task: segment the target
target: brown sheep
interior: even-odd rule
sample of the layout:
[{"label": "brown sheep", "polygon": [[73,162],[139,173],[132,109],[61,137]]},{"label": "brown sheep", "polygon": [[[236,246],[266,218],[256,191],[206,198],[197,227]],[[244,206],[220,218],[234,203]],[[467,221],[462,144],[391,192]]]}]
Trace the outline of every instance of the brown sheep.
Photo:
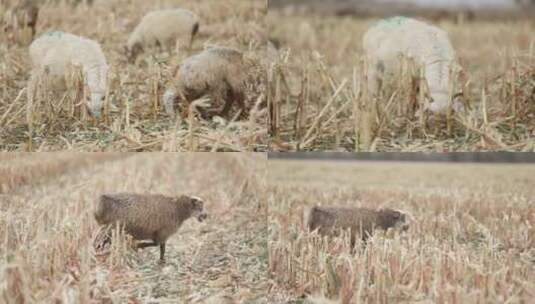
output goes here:
[{"label": "brown sheep", "polygon": [[407,230],[409,226],[407,214],[391,209],[383,209],[375,210],[367,208],[335,207],[323,207],[315,206],[309,210],[307,225],[310,231],[317,230],[320,235],[335,236],[339,235],[341,229],[350,229],[351,248],[354,248],[357,234],[365,242],[372,234],[375,229],[380,229],[387,230],[390,228],[398,228],[402,230]]},{"label": "brown sheep", "polygon": [[125,232],[131,235],[136,240],[151,240],[148,242],[142,242],[137,245],[137,248],[143,248],[151,246],[160,246],[160,262],[164,262],[165,246],[167,239],[177,231],[184,221],[191,217],[196,217],[201,223],[207,216],[203,208],[203,201],[199,198],[182,195],[177,197],[172,197],[156,194],[144,194],[120,193],[118,194],[105,194],[101,195],[98,201],[94,215],[98,224],[107,226],[119,224],[124,226]]},{"label": "brown sheep", "polygon": [[207,95],[211,97],[214,103],[218,105],[224,105],[219,109],[211,109],[207,111],[201,111],[201,116],[206,119],[216,115],[224,117],[227,115],[233,103],[237,104],[244,114],[246,110],[245,99],[245,94],[247,74],[247,65],[241,52],[233,49],[221,47],[217,47],[204,50],[200,53],[185,59],[179,68],[171,86],[164,92],[163,101],[166,112],[171,116],[175,115],[174,105],[183,101],[188,105],[193,101]]}]

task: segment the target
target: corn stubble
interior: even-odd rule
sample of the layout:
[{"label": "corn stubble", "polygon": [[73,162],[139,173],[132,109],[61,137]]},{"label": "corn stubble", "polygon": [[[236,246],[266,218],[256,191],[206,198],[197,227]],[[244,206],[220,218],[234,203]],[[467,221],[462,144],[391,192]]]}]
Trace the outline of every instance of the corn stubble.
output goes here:
[{"label": "corn stubble", "polygon": [[[244,154],[222,154],[116,153],[61,153],[39,154],[7,154],[0,157],[1,186],[0,201],[0,303],[54,302],[114,303],[178,302],[197,303],[219,298],[227,298],[234,302],[249,302],[264,296],[266,289],[267,250],[266,243],[265,200],[266,157],[262,155]],[[156,263],[160,251],[148,249],[136,251],[134,241],[118,227],[112,228],[112,243],[103,242],[109,231],[101,230],[93,216],[94,206],[99,194],[112,192],[160,193],[166,195],[175,195],[186,192],[203,197],[206,209],[211,213],[210,219],[202,223],[186,222],[177,234],[169,239],[165,267]]]},{"label": "corn stubble", "polygon": [[[269,271],[272,282],[272,293],[287,301],[305,297],[309,303],[364,303],[463,302],[478,303],[525,302],[532,298],[535,286],[533,282],[535,254],[535,226],[533,192],[529,185],[534,180],[530,173],[533,167],[477,165],[467,169],[480,173],[464,174],[466,168],[427,164],[413,165],[389,163],[383,164],[330,164],[315,162],[270,161],[269,184],[269,254]],[[349,232],[333,239],[307,232],[303,212],[316,204],[358,206],[374,208],[385,206],[410,211],[415,219],[406,233],[376,232],[366,245],[358,243],[356,252],[351,252]],[[477,181],[487,176],[487,184]],[[448,184],[441,183],[450,180]]]},{"label": "corn stubble", "polygon": [[[274,150],[383,151],[473,151],[496,150],[530,151],[534,150],[535,118],[535,59],[532,23],[522,19],[506,25],[512,35],[503,36],[501,25],[480,21],[458,25],[445,21],[438,25],[448,31],[459,56],[462,69],[453,68],[450,72],[454,81],[450,88],[450,96],[463,90],[466,112],[454,113],[451,108],[443,116],[419,112],[429,101],[423,72],[407,58],[400,58],[400,71],[384,84],[378,95],[367,90],[368,71],[361,47],[362,35],[374,19],[352,19],[323,16],[319,18],[303,15],[284,14],[273,9],[268,16],[270,38],[281,45],[268,73],[271,145]],[[491,50],[499,46],[481,42],[490,40],[509,46],[499,53]]]},{"label": "corn stubble", "polygon": [[[88,112],[83,101],[88,94],[78,69],[72,69],[66,74],[67,89],[59,89],[55,93],[45,89],[50,77],[40,74],[28,88],[31,66],[27,49],[28,43],[0,34],[0,79],[3,84],[0,88],[0,150],[13,150],[43,151],[69,149],[80,151],[124,150],[133,151],[265,151],[267,147],[267,116],[265,96],[259,91],[265,82],[265,68],[260,64],[251,73],[246,93],[248,106],[245,120],[233,119],[234,115],[214,121],[204,121],[184,107],[183,119],[171,119],[163,112],[161,97],[182,60],[210,45],[218,45],[236,48],[244,51],[254,62],[262,62],[265,55],[265,1],[246,2],[238,0],[219,2],[214,6],[213,1],[185,1],[182,6],[198,13],[202,19],[201,29],[191,54],[179,45],[171,52],[155,52],[143,55],[134,66],[127,64],[123,48],[137,21],[148,11],[172,3],[168,0],[158,4],[145,1],[136,1],[136,5],[125,5],[126,0],[116,0],[90,6],[84,4],[74,7],[61,1],[44,3],[40,8],[38,35],[51,28],[66,28],[100,42],[110,67],[108,84],[102,118],[96,121]],[[9,4],[0,4],[0,11],[9,9]],[[23,35],[23,31],[17,31],[14,38]],[[195,126],[190,124],[193,119]]]}]

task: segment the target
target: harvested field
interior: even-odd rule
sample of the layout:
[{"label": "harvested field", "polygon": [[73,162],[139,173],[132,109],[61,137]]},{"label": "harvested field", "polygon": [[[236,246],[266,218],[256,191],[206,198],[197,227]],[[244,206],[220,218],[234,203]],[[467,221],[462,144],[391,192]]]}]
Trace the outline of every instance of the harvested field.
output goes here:
[{"label": "harvested field", "polygon": [[[406,163],[392,162],[346,162],[269,160],[268,189],[269,272],[272,283],[270,289],[274,301],[304,303],[361,303],[434,303],[438,302],[487,303],[527,303],[533,297],[535,270],[535,193],[533,186],[535,165]],[[315,205],[361,206],[372,208],[389,207],[410,213],[415,219],[406,233],[376,232],[366,245],[351,254],[348,234],[333,238],[323,238],[304,229],[303,211]]]},{"label": "harvested field", "polygon": [[268,98],[271,109],[270,129],[272,150],[289,151],[417,151],[531,151],[535,150],[535,27],[534,18],[477,19],[477,13],[474,20],[448,18],[431,20],[419,17],[445,30],[449,35],[458,58],[461,70],[452,71],[455,80],[453,92],[463,92],[468,110],[462,113],[430,114],[419,115],[418,110],[425,102],[425,92],[417,89],[422,77],[414,67],[402,69],[396,77],[384,85],[378,97],[374,98],[364,85],[367,78],[362,42],[365,31],[379,18],[352,14],[340,16],[331,15],[321,10],[293,10],[289,7],[278,10],[270,8],[268,16],[269,39],[274,43],[269,47],[272,60],[268,75]]},{"label": "harvested field", "polygon": [[[136,0],[91,1],[38,1],[40,10],[37,28],[37,36],[51,30],[58,30],[93,39],[101,44],[109,66],[107,93],[102,117],[98,120],[92,117],[79,97],[85,94],[79,84],[81,75],[68,75],[69,88],[64,92],[39,94],[30,107],[27,88],[31,67],[28,51],[30,36],[28,31],[20,30],[0,34],[0,150],[19,151],[54,151],[58,150],[97,151],[265,151],[267,147],[267,114],[264,90],[265,82],[265,17],[267,9],[265,0],[244,1],[240,0],[219,1],[167,0],[149,1]],[[252,65],[247,80],[246,94],[247,113],[239,117],[237,107],[233,107],[228,117],[205,120],[199,118],[197,107],[206,106],[220,107],[208,98],[202,98],[183,108],[176,119],[169,117],[162,108],[162,95],[179,66],[184,59],[211,46],[224,46],[241,50]],[[145,13],[153,10],[174,7],[190,9],[200,17],[200,30],[189,54],[185,45],[179,45],[171,51],[153,49],[140,56],[135,64],[128,63],[124,49],[129,35]],[[3,18],[19,1],[8,0],[0,2],[0,24],[4,24]]]},{"label": "harvested field", "polygon": [[[264,303],[267,286],[267,267],[265,185],[267,159],[265,155],[247,154],[184,154],[166,153],[110,154],[106,153],[72,154],[40,154],[8,154],[0,156],[2,160],[11,159],[9,164],[2,162],[2,190],[0,200],[0,303],[15,303],[81,302],[88,303],[171,303]],[[109,248],[102,250],[93,247],[100,230],[93,216],[93,205],[100,194],[115,192],[159,193],[167,195],[189,194],[203,197],[209,218],[201,223],[190,219],[167,241],[166,262],[163,266],[158,263],[159,251],[157,247],[135,250],[131,248],[131,240],[120,233],[116,234]],[[32,172],[32,176],[22,180],[18,177],[21,170]],[[65,163],[61,168],[54,164]]]}]

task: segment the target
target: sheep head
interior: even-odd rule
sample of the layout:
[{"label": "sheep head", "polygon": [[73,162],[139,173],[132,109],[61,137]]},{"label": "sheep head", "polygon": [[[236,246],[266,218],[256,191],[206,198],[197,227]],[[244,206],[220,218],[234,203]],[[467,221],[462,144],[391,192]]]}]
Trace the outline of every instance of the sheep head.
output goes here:
[{"label": "sheep head", "polygon": [[101,115],[101,110],[105,95],[104,93],[94,92],[96,93],[91,93],[89,107],[89,109],[91,113],[95,118],[99,118]]},{"label": "sheep head", "polygon": [[[447,92],[443,92],[439,91],[440,92],[431,92],[431,97],[432,101],[426,109],[434,113],[443,113],[447,112],[450,96]],[[451,105],[453,110],[456,112],[464,112],[464,101],[462,93],[458,93],[453,96]]]},{"label": "sheep head", "polygon": [[201,222],[208,217],[207,213],[204,210],[204,204],[203,200],[197,197],[193,196],[192,196],[190,197],[189,198],[189,202],[191,210],[191,216],[197,218],[198,221]]},{"label": "sheep head", "polygon": [[135,63],[136,60],[139,54],[143,52],[143,48],[140,43],[136,43],[132,45],[128,45],[124,47],[125,54],[129,63]]}]

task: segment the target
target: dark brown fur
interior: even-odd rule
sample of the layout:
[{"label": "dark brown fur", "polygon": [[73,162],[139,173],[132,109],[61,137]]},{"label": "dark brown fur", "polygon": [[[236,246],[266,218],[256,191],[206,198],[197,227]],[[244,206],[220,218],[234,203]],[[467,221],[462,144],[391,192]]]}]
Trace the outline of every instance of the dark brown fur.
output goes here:
[{"label": "dark brown fur", "polygon": [[208,49],[194,56],[187,58],[180,67],[173,81],[178,93],[173,102],[175,104],[180,104],[184,102],[189,106],[190,102],[204,96],[211,96],[218,108],[200,111],[203,118],[208,119],[216,115],[228,118],[228,114],[233,104],[237,104],[241,112],[242,117],[246,117],[247,106],[245,102],[246,98],[245,93],[247,75],[249,68],[242,53],[236,50],[222,47],[217,47]]},{"label": "dark brown fur", "polygon": [[191,49],[195,38],[199,31],[199,22],[195,23],[192,29],[191,38],[189,46],[190,50]]},{"label": "dark brown fur", "polygon": [[142,248],[152,246],[160,246],[160,260],[164,262],[165,244],[168,238],[177,231],[184,221],[191,217],[196,217],[200,222],[207,217],[203,207],[203,203],[200,199],[183,195],[178,197],[171,197],[155,194],[143,194],[121,193],[119,194],[103,194],[99,198],[94,216],[99,225],[114,225],[118,224],[122,225],[127,233],[131,235],[137,240],[151,240],[148,242],[138,244],[138,248]]},{"label": "dark brown fur", "polygon": [[385,230],[396,227],[406,230],[408,226],[406,214],[390,209],[383,209],[375,210],[367,208],[333,207],[321,207],[315,206],[309,212],[307,225],[310,231],[317,230],[320,235],[336,236],[340,234],[340,230],[346,229],[350,229],[351,243],[351,247],[354,247],[357,235],[359,235],[364,242],[370,237],[375,229],[381,229]]},{"label": "dark brown fur", "polygon": [[124,47],[124,51],[128,60],[129,63],[135,63],[137,57],[144,51],[142,46],[141,43],[135,43],[130,49],[126,46]]}]

